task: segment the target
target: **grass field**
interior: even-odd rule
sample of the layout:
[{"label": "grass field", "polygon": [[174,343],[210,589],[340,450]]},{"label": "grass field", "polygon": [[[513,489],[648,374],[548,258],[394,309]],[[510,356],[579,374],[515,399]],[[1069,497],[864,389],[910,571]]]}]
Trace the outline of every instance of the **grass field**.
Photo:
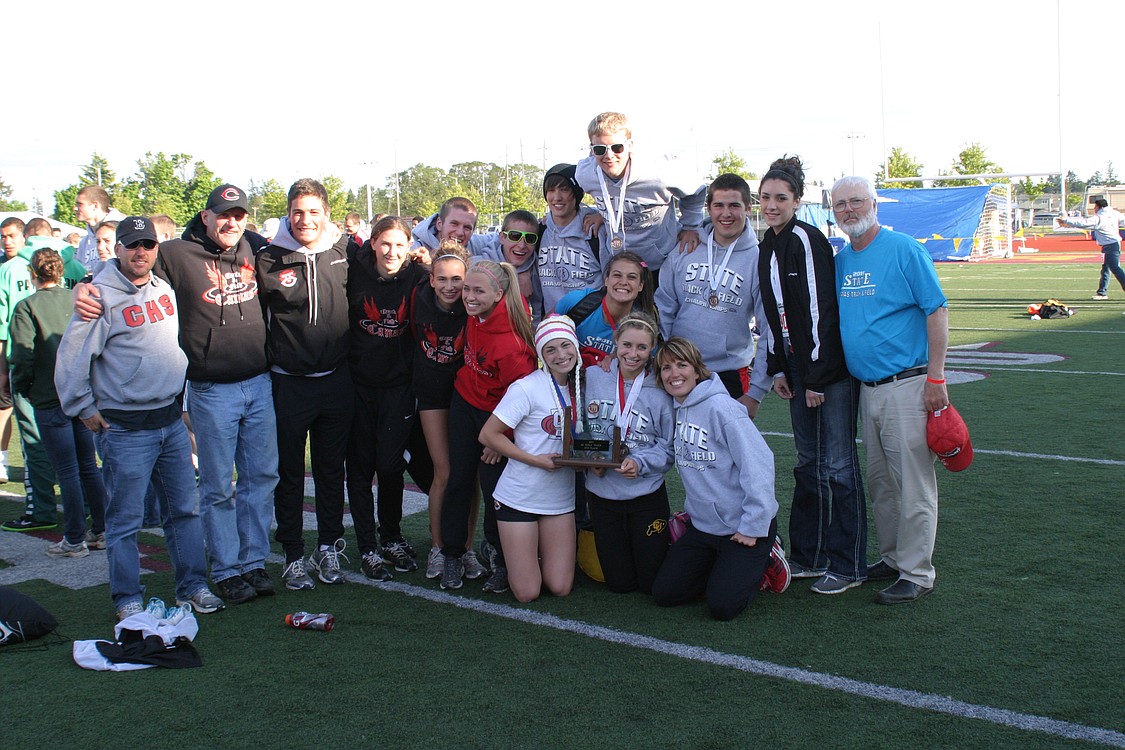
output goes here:
[{"label": "grass field", "polygon": [[[1111,302],[1090,302],[1097,266],[1032,264],[940,264],[939,274],[950,300],[950,395],[971,427],[977,457],[969,471],[954,475],[939,468],[940,508],[935,595],[910,606],[876,607],[872,583],[833,598],[815,596],[803,580],[782,595],[764,595],[733,623],[711,622],[702,605],[660,610],[641,595],[616,596],[581,576],[572,596],[519,606],[510,596],[483,595],[473,584],[448,595],[417,571],[374,586],[357,574],[347,586],[288,592],[199,618],[203,669],[115,674],[82,671],[72,663],[69,642],[36,649],[0,650],[0,672],[5,686],[3,748],[99,746],[300,747],[457,748],[736,748],[760,745],[784,748],[1051,748],[1125,744],[1125,638],[1121,503],[1125,473],[1121,402],[1125,381],[1125,297],[1114,289]],[[38,578],[14,584],[55,612],[65,639],[110,637],[114,618],[106,584],[74,591]],[[793,451],[786,407],[771,395],[757,420],[775,453],[781,530],[787,528]],[[338,628],[329,634],[284,628],[283,614],[301,609],[335,613]],[[1024,307],[1052,296],[1079,309],[1070,320],[1030,321]],[[428,542],[424,513],[407,517],[403,529],[421,550]],[[171,598],[171,574],[146,576],[150,594]],[[11,534],[3,534],[0,551],[13,575]]]}]

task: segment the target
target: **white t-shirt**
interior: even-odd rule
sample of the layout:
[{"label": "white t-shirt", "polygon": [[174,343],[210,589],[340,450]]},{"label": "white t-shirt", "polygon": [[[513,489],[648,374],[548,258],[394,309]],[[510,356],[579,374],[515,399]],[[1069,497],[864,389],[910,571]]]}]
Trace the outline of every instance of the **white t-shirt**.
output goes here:
[{"label": "white t-shirt", "polygon": [[[562,415],[557,404],[552,377],[545,371],[540,369],[512,383],[492,414],[514,430],[514,441],[519,448],[532,454],[562,454]],[[575,507],[574,469],[563,467],[550,471],[509,459],[494,492],[495,499],[512,508],[529,513],[545,515],[558,515],[572,512]],[[565,402],[569,406],[570,398],[567,388],[560,388]]]}]

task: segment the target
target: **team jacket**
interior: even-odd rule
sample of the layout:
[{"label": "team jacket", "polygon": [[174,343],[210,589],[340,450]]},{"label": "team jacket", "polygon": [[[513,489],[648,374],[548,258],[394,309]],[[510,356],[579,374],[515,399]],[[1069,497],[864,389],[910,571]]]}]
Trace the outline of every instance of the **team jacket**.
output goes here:
[{"label": "team jacket", "polygon": [[473,407],[486,411],[493,411],[511,383],[536,369],[537,355],[513,329],[506,307],[506,297],[502,297],[493,312],[482,322],[478,316],[469,316],[466,327],[466,344],[464,354],[464,366],[458,371],[455,382],[456,391]]},{"label": "team jacket", "polygon": [[255,268],[255,254],[265,242],[258,235],[246,232],[234,248],[223,250],[209,238],[199,214],[189,221],[181,238],[161,243],[154,272],[169,283],[176,292],[184,313],[180,323],[180,344],[188,359],[187,379],[196,381],[237,382],[259,375],[268,369],[266,349],[266,325],[259,297],[259,286]]},{"label": "team jacket", "polygon": [[440,384],[451,385],[456,373],[464,362],[467,315],[462,302],[459,298],[451,310],[446,310],[438,305],[433,288],[426,283],[415,289],[410,321],[414,342],[413,375],[415,393],[420,393],[423,389],[440,388]]},{"label": "team jacket", "polygon": [[260,287],[259,295],[267,316],[267,346],[272,370],[293,375],[311,375],[331,372],[346,361],[349,346],[347,285],[348,275],[348,237],[337,230],[331,238],[327,236],[316,250],[303,249],[289,233],[288,218],[283,218],[274,242],[257,256],[256,265]]},{"label": "team jacket", "polygon": [[821,392],[829,385],[849,377],[841,341],[839,314],[835,283],[835,260],[832,246],[818,229],[794,217],[778,235],[771,229],[766,231],[759,248],[759,274],[764,312],[772,333],[767,354],[767,371],[770,376],[795,370],[801,374],[803,383],[810,390]]},{"label": "team jacket", "polygon": [[410,382],[411,378],[413,355],[411,328],[413,291],[421,284],[428,282],[428,267],[418,263],[407,262],[394,277],[380,278],[370,244],[361,247],[352,243],[349,247],[350,264],[347,284],[351,338],[349,360],[353,381],[358,385],[379,388],[387,388]]}]

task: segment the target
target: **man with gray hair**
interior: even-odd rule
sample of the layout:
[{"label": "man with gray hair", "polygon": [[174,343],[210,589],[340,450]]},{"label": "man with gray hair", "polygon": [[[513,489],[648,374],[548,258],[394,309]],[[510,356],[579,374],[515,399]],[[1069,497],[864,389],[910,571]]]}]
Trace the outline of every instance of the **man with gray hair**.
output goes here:
[{"label": "man with gray hair", "polygon": [[927,445],[927,413],[949,405],[944,369],[948,337],[946,300],[930,255],[921,244],[909,236],[879,226],[875,188],[867,178],[850,176],[838,180],[832,188],[832,206],[837,224],[851,241],[836,257],[836,282],[839,302],[841,337],[849,371],[862,383],[860,403],[867,460],[867,481],[882,559],[868,567],[868,579],[898,579],[875,596],[880,605],[913,602],[932,592],[936,575],[932,562],[937,523],[937,488],[934,455]]}]

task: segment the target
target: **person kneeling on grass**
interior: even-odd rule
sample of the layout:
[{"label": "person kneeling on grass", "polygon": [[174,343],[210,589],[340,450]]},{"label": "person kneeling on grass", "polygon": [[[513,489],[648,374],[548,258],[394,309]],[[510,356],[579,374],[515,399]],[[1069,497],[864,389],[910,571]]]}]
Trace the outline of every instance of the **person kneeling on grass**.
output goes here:
[{"label": "person kneeling on grass", "polygon": [[665,343],[656,356],[661,385],[673,398],[676,410],[674,441],[675,460],[685,490],[685,509],[692,519],[683,536],[670,547],[653,585],[653,598],[659,606],[673,606],[689,602],[703,594],[714,619],[732,620],[753,600],[765,578],[765,587],[780,594],[789,586],[789,570],[776,538],[778,504],[774,494],[774,457],[743,406],[729,395],[719,377],[704,366],[699,350],[688,340],[676,336]]},{"label": "person kneeling on grass", "polygon": [[[480,443],[510,459],[493,493],[500,538],[507,562],[509,586],[517,599],[526,603],[539,597],[544,585],[556,596],[568,596],[573,586],[576,551],[574,469],[556,467],[553,459],[561,454],[564,411],[582,402],[580,381],[581,363],[573,321],[564,316],[550,316],[537,326],[534,345],[545,367],[514,382],[481,430]],[[572,424],[577,425],[579,414],[572,413]],[[514,442],[505,433],[514,429]]]}]

